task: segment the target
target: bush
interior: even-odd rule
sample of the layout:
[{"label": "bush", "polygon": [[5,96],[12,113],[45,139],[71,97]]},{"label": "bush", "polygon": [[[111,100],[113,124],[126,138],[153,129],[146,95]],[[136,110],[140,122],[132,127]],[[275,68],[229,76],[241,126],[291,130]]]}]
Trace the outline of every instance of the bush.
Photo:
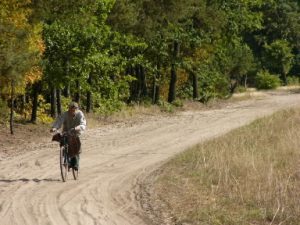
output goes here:
[{"label": "bush", "polygon": [[181,99],[192,99],[193,97],[193,88],[191,82],[187,82],[182,86],[180,86],[177,92],[177,96]]},{"label": "bush", "polygon": [[261,71],[259,71],[256,76],[256,87],[259,89],[274,89],[281,85],[281,81],[278,75],[273,75],[268,72],[269,71],[263,70]]},{"label": "bush", "polygon": [[48,113],[50,110],[50,103],[47,103],[43,96],[41,95],[39,95],[38,98],[38,104],[39,106],[37,112],[37,121],[44,124],[48,124],[53,122],[53,118],[50,117]]},{"label": "bush", "polygon": [[10,114],[6,101],[3,101],[0,97],[0,124],[4,123],[8,120],[9,112]]},{"label": "bush", "polygon": [[290,76],[288,77],[287,78],[287,84],[290,85],[299,85],[299,78],[295,76]]},{"label": "bush", "polygon": [[106,98],[96,93],[95,93],[93,97],[95,102],[97,103],[95,108],[94,109],[95,112],[100,115],[106,116],[111,115],[116,112],[120,111],[124,106],[125,108],[125,103],[116,98]]},{"label": "bush", "polygon": [[95,105],[94,110],[97,113],[101,115],[105,115],[105,116],[113,114],[115,112],[120,111],[125,105],[124,101],[125,102],[128,98],[130,94],[129,91],[130,90],[129,85],[133,80],[133,77],[129,76],[125,76],[127,77],[120,78],[116,78],[116,81],[114,81],[109,77],[103,77],[98,83],[98,90],[93,90],[93,100]]},{"label": "bush", "polygon": [[240,85],[238,86],[237,87],[235,90],[236,93],[243,93],[247,91],[247,88],[243,86]]},{"label": "bush", "polygon": [[173,105],[176,107],[183,107],[183,103],[182,100],[178,99],[177,99],[176,100],[172,102],[172,106]]},{"label": "bush", "polygon": [[222,98],[226,97],[229,93],[229,83],[228,79],[217,71],[213,70],[208,70],[204,71],[201,71],[198,76],[200,76],[198,80],[199,84],[200,101],[205,103],[214,98]]},{"label": "bush", "polygon": [[160,108],[161,111],[164,112],[173,113],[174,111],[174,105],[171,104],[165,101],[159,101],[159,104],[158,104]]}]

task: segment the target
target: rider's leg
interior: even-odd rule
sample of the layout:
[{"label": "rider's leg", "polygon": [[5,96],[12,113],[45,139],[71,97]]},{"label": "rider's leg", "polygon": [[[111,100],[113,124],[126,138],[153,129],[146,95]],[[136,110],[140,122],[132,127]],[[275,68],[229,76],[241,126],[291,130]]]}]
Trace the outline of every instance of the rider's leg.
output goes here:
[{"label": "rider's leg", "polygon": [[77,155],[76,156],[76,162],[75,169],[78,169],[79,168],[80,154],[79,154]]},{"label": "rider's leg", "polygon": [[80,159],[79,155],[81,152],[81,142],[79,137],[76,137],[77,147],[76,153],[75,154],[71,159],[71,165],[74,169],[78,169],[79,167],[79,157]]},{"label": "rider's leg", "polygon": [[76,167],[78,170],[79,166],[80,154],[82,152],[82,148],[80,139],[78,136],[78,141],[79,149],[78,154],[76,156]]}]

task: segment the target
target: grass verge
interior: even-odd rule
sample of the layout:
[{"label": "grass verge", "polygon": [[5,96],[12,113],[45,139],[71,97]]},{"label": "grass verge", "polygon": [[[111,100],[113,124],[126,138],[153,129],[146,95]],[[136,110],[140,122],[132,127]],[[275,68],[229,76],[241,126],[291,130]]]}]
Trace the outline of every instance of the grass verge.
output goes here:
[{"label": "grass verge", "polygon": [[154,186],[155,193],[168,208],[174,224],[194,224],[217,225],[222,224],[226,225],[235,224],[284,224],[295,225],[300,223],[300,173],[299,169],[300,163],[300,108],[278,112],[272,116],[257,120],[249,125],[235,130],[224,136],[201,144],[179,155],[164,166],[161,173]]}]

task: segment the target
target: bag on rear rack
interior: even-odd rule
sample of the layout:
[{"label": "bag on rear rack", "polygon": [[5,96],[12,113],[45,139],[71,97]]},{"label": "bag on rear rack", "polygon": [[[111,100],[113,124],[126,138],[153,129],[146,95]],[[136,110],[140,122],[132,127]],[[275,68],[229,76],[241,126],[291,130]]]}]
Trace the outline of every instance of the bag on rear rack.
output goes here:
[{"label": "bag on rear rack", "polygon": [[78,154],[79,154],[80,149],[81,145],[81,144],[80,140],[78,136],[68,136],[68,152],[70,157],[72,157]]}]

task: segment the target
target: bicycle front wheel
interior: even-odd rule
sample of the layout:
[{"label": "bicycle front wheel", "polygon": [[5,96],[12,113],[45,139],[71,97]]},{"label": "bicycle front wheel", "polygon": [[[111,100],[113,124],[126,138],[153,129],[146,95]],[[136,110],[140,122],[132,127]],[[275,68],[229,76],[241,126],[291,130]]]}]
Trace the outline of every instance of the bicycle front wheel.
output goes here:
[{"label": "bicycle front wheel", "polygon": [[68,162],[66,153],[65,148],[63,145],[60,149],[60,166],[62,181],[65,182],[67,181],[68,169]]}]

